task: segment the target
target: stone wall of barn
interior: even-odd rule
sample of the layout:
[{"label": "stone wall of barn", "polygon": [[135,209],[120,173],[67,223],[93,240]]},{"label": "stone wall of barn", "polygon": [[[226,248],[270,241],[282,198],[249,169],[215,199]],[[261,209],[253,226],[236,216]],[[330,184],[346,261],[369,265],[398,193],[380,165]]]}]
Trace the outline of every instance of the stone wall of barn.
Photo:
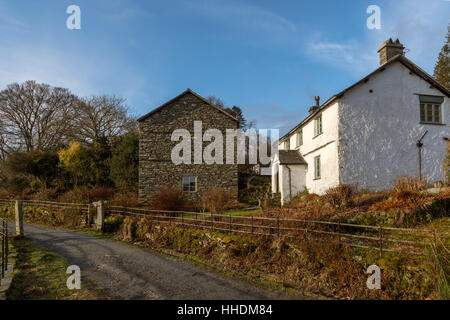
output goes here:
[{"label": "stone wall of barn", "polygon": [[[194,121],[202,121],[203,134],[207,129],[219,129],[223,134],[224,154],[225,156],[225,135],[226,129],[236,129],[238,125],[237,121],[208,104],[191,93],[187,93],[139,123],[140,136],[139,159],[139,201],[147,204],[152,194],[165,186],[170,185],[181,188],[183,177],[197,177],[197,192],[185,192],[186,199],[194,201],[199,199],[204,191],[214,187],[225,189],[232,197],[237,198],[238,194],[238,169],[237,164],[225,164],[225,159],[223,160],[224,164],[194,164],[194,154],[192,146],[192,164],[174,164],[171,158],[172,150],[179,142],[171,141],[172,132],[177,129],[185,129],[189,131],[194,144]],[[211,142],[203,142],[203,147],[207,146]]]}]

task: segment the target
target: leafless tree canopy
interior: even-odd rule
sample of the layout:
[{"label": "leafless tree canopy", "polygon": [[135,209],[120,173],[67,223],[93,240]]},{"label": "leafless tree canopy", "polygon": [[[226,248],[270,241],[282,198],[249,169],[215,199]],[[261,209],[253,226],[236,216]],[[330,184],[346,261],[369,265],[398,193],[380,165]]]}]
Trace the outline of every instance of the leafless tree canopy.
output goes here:
[{"label": "leafless tree canopy", "polygon": [[9,149],[30,151],[47,149],[64,141],[72,133],[72,121],[74,114],[75,107],[77,103],[77,97],[68,90],[63,88],[52,87],[46,84],[39,84],[34,81],[27,81],[21,84],[15,83],[8,85],[6,89],[0,92],[0,153],[7,153]]},{"label": "leafless tree canopy", "polygon": [[223,100],[215,96],[211,95],[206,98],[210,103],[218,107],[218,108],[225,109],[225,104]]},{"label": "leafless tree canopy", "polygon": [[125,105],[125,100],[114,96],[93,96],[89,98],[81,100],[77,110],[78,116],[76,120],[76,130],[78,139],[87,142],[91,142],[101,137],[114,137],[122,135],[134,129],[137,126],[135,120],[128,115],[128,109]]}]

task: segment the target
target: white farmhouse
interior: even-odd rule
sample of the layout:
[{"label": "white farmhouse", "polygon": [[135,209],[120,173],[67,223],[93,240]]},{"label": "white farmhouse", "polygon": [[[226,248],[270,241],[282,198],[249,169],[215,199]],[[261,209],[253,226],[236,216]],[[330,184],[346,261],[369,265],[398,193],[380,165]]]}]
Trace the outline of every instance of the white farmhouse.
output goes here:
[{"label": "white farmhouse", "polygon": [[[438,83],[428,74],[404,56],[404,46],[397,40],[388,39],[379,49],[380,59],[380,67],[362,79],[331,98],[321,105],[317,96],[316,105],[310,108],[308,116],[279,140],[279,154],[272,162],[272,193],[280,193],[283,204],[306,188],[312,193],[323,194],[327,189],[342,184],[353,184],[359,188],[374,191],[388,190],[399,175],[419,176],[421,171],[422,175],[428,182],[443,181],[445,177],[443,165],[446,153],[447,140],[450,135],[449,90]],[[420,149],[417,143],[426,134],[421,141],[423,145]]]}]

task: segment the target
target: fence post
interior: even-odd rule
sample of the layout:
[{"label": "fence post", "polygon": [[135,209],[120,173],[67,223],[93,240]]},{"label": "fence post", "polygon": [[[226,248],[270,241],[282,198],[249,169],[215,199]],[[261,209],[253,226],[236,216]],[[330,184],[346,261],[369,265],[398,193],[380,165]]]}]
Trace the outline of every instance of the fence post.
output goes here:
[{"label": "fence post", "polygon": [[4,220],[5,228],[4,226],[5,234],[5,241],[6,243],[5,252],[6,270],[8,269],[8,259],[9,253],[8,236],[8,224],[7,220]]},{"label": "fence post", "polygon": [[97,222],[96,220],[97,229],[102,230],[103,230],[104,225],[105,213],[104,205],[104,201],[98,201],[97,204]]},{"label": "fence post", "polygon": [[338,244],[340,247],[341,243],[341,223],[339,220],[338,225],[338,233],[337,231],[338,235]]},{"label": "fence post", "polygon": [[382,227],[380,224],[379,231],[379,238],[380,244],[379,242],[380,250],[380,257],[382,257],[383,249],[383,236]]},{"label": "fence post", "polygon": [[88,204],[87,211],[87,226],[90,227],[92,223],[91,210],[91,204]]},{"label": "fence post", "polygon": [[279,238],[280,236],[280,219],[281,218],[277,217],[277,232]]},{"label": "fence post", "polygon": [[22,236],[24,235],[23,218],[23,204],[22,200],[16,200],[15,203],[15,217],[16,233],[18,236]]},{"label": "fence post", "polygon": [[5,251],[4,246],[5,238],[2,233],[1,238],[1,250],[2,248],[1,257],[1,275],[0,280],[5,277],[5,258],[4,260],[5,254],[4,256]]},{"label": "fence post", "polygon": [[252,214],[251,219],[251,232],[253,236],[254,230],[254,219]]},{"label": "fence post", "polygon": [[230,213],[229,218],[229,232],[232,233],[232,217]]}]

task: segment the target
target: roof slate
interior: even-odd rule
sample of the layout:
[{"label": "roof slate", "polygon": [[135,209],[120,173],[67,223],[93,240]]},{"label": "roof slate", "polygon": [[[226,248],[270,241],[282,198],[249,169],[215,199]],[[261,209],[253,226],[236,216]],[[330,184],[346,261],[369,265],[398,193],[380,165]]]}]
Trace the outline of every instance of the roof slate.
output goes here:
[{"label": "roof slate", "polygon": [[302,156],[297,150],[279,150],[279,160],[280,164],[302,164],[307,165],[307,163]]},{"label": "roof slate", "polygon": [[406,67],[412,72],[413,72],[445,95],[445,96],[450,97],[450,91],[438,82],[431,76],[403,55],[397,55],[389,60],[365,77],[346,88],[340,92],[334,95],[330,98],[314,113],[309,115],[302,121],[285,135],[279,139],[280,142],[284,141],[284,139],[292,134],[304,124],[321,112],[328,106],[338,99],[342,97],[345,93],[362,83],[366,83],[370,77],[374,75],[375,73],[384,71],[386,67],[391,65],[397,61],[401,63]]},{"label": "roof slate", "polygon": [[190,89],[188,89],[179,95],[160,106],[148,113],[141,117],[136,120],[139,122],[141,122],[145,120],[160,110],[174,102],[185,95],[189,93],[193,95],[212,107],[228,116],[234,120],[239,122],[239,120],[235,117],[224,110],[214,105],[206,99],[201,96]]}]

